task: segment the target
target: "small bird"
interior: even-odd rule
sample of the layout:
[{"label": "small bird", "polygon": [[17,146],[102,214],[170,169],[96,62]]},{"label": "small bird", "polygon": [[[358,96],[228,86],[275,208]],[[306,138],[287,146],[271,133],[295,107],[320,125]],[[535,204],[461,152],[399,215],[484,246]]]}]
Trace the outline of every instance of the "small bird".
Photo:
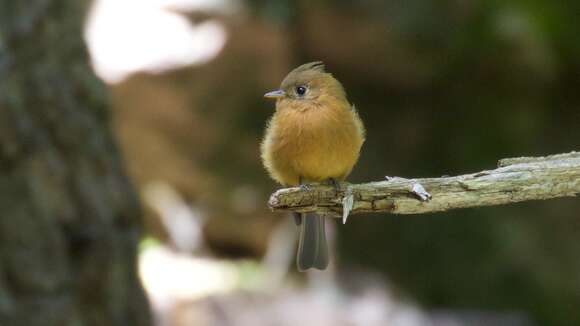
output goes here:
[{"label": "small bird", "polygon": [[[261,147],[261,154],[264,165],[272,178],[284,186],[305,186],[312,182],[331,182],[338,188],[338,181],[342,181],[348,176],[359,157],[361,147],[365,139],[365,130],[356,110],[348,101],[344,89],[339,81],[325,71],[324,63],[317,61],[304,64],[294,69],[284,78],[279,89],[265,94],[266,98],[276,99],[276,112],[268,123]],[[313,213],[297,215],[297,223],[301,227],[297,259],[298,270],[304,271],[310,268],[325,269],[328,264],[328,251],[326,243],[324,217]]]}]

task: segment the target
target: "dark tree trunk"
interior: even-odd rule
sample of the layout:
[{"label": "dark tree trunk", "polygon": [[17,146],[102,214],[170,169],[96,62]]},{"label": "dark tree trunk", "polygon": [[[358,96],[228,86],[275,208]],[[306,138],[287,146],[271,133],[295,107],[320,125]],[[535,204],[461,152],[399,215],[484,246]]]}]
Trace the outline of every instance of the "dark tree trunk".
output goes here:
[{"label": "dark tree trunk", "polygon": [[137,277],[135,259],[139,234],[139,210],[134,192],[125,176],[109,129],[104,89],[90,70],[82,37],[82,25],[89,1],[73,0],[41,0],[19,1],[6,0],[0,2],[0,325],[50,326],[55,325],[150,325],[148,305]]}]

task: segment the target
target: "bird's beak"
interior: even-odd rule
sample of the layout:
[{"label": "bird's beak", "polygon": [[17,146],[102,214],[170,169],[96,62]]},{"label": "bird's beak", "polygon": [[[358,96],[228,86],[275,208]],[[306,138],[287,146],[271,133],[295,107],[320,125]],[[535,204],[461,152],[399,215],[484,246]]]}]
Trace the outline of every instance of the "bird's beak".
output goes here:
[{"label": "bird's beak", "polygon": [[265,94],[264,95],[265,98],[273,98],[275,99],[280,98],[286,95],[286,93],[282,90],[274,90],[276,91],[271,91]]}]

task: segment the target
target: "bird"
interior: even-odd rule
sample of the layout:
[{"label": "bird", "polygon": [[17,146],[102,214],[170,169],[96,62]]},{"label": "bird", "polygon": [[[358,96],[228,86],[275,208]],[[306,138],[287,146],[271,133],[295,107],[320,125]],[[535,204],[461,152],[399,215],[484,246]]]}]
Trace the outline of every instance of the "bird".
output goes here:
[{"label": "bird", "polygon": [[[358,160],[362,146],[365,140],[365,128],[354,105],[350,104],[342,84],[330,73],[326,72],[324,62],[314,61],[299,66],[288,73],[281,83],[279,89],[265,93],[264,97],[276,100],[275,112],[267,124],[261,147],[261,157],[264,165],[270,176],[282,186],[300,186],[308,189],[309,184],[317,182],[330,182],[336,187],[340,187],[339,182],[345,180]],[[299,242],[297,256],[297,266],[299,271],[305,271],[311,268],[325,270],[330,259],[326,242],[324,217],[313,213],[295,214],[296,221],[300,228]]]}]

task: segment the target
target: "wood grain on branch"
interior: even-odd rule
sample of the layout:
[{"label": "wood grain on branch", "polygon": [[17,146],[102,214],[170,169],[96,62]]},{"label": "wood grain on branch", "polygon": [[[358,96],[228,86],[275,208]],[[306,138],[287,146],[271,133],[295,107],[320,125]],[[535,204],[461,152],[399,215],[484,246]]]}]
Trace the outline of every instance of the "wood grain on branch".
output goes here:
[{"label": "wood grain on branch", "polygon": [[275,211],[316,212],[337,217],[342,216],[344,206],[350,214],[374,212],[401,214],[415,214],[437,212],[460,208],[499,205],[532,200],[542,200],[561,197],[572,197],[580,195],[580,152],[573,152],[543,157],[526,157],[503,159],[499,161],[497,169],[450,177],[409,179],[395,177],[382,181],[359,184],[341,183],[341,189],[337,192],[331,185],[315,184],[304,190],[299,187],[281,189],[272,194],[268,205]]}]

